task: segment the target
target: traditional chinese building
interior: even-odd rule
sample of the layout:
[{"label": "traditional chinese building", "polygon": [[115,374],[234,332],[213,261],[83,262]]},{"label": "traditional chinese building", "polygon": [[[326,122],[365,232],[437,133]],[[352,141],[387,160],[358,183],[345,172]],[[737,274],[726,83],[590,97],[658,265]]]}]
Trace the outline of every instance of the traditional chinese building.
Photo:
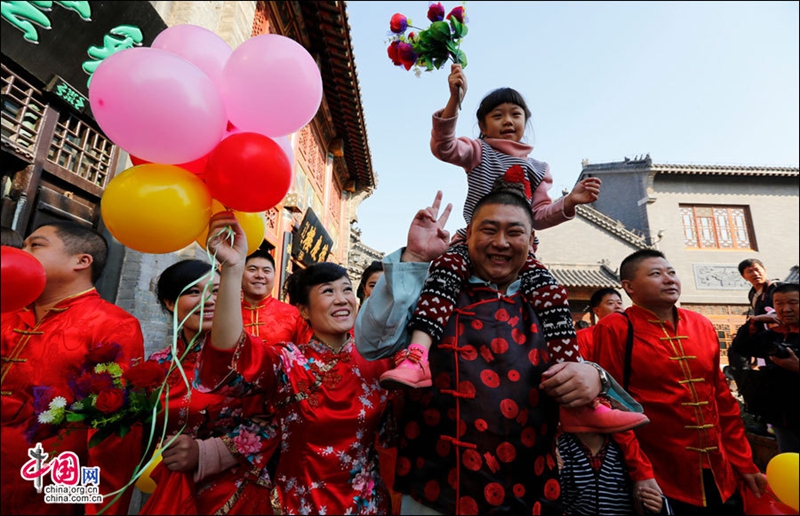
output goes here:
[{"label": "traditional chinese building", "polygon": [[[740,325],[744,323],[748,307],[747,293],[750,286],[738,273],[738,263],[745,259],[757,258],[765,264],[770,278],[796,281],[800,236],[797,231],[800,215],[799,171],[797,167],[741,166],[655,163],[649,155],[616,162],[591,164],[584,162],[578,181],[588,177],[600,177],[603,182],[599,199],[594,204],[578,206],[575,220],[538,232],[541,243],[538,254],[559,281],[567,287],[574,319],[589,319],[586,312],[591,292],[606,285],[620,289],[618,270],[622,259],[638,249],[653,248],[662,251],[675,268],[682,283],[680,306],[706,315],[717,328],[723,355]],[[623,291],[626,306],[632,304]]]}]

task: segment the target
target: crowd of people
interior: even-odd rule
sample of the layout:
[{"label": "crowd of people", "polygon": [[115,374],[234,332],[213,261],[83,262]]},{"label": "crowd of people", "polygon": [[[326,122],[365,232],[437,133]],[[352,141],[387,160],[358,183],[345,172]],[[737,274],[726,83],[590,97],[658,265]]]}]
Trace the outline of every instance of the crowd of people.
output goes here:
[{"label": "crowd of people", "polygon": [[[27,308],[2,315],[2,514],[127,514],[132,490],[130,480],[143,458],[159,452],[164,459],[150,474],[157,487],[141,509],[141,514],[744,514],[744,489],[757,497],[766,491],[766,479],[754,462],[738,404],[721,372],[719,339],[712,323],[700,314],[680,308],[681,280],[663,253],[648,248],[628,255],[619,266],[620,285],[633,304],[625,310],[620,290],[600,289],[590,298],[593,326],[575,332],[566,291],[536,257],[536,231],[573,219],[576,205],[594,202],[600,193],[601,180],[590,177],[554,203],[547,192],[553,184],[548,165],[529,156],[533,148],[523,142],[531,112],[519,92],[505,87],[487,94],[478,110],[479,140],[455,137],[459,101],[468,88],[463,70],[455,64],[448,78],[449,100],[434,116],[431,147],[436,157],[465,169],[468,180],[465,226],[452,236],[444,229],[453,206],[442,206],[442,191],[412,219],[405,245],[367,268],[356,287],[344,267],[326,261],[297,270],[286,281],[287,304],[274,297],[275,263],[268,251],[247,252],[246,236],[231,212],[216,213],[210,221],[208,248],[218,263],[182,259],[158,274],[155,300],[178,324],[173,343],[145,358],[139,321],[101,298],[94,287],[109,251],[101,234],[73,222],[47,222],[19,242],[4,230],[3,245],[17,245],[41,261],[47,277],[44,293]],[[79,428],[41,441],[44,450],[69,450],[86,467],[100,467],[100,494],[123,493],[111,504],[45,504],[36,483],[19,475],[32,458],[43,388],[59,394],[88,356],[104,346],[119,346],[123,368],[146,360],[161,368],[166,379],[155,424],[163,433],[155,451],[143,425],[96,442],[97,429]],[[749,259],[739,266],[743,277],[751,282],[752,315],[739,331],[730,352],[747,404],[774,428],[781,451],[798,451],[798,285],[767,281],[763,263]],[[222,237],[227,226],[234,238]]]}]

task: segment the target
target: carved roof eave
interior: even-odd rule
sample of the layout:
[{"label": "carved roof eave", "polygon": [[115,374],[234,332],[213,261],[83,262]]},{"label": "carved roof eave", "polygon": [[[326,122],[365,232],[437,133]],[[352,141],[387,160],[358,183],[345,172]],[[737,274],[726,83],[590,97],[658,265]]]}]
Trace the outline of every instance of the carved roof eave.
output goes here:
[{"label": "carved roof eave", "polygon": [[326,100],[337,136],[343,140],[343,158],[346,164],[342,170],[347,177],[340,177],[342,185],[351,192],[372,191],[376,185],[376,179],[373,171],[359,84],[350,35],[350,28],[346,11],[346,1],[304,1],[295,3],[299,8],[303,18],[303,29],[308,35],[311,55],[318,55]]},{"label": "carved roof eave", "polygon": [[575,205],[576,214],[604,231],[613,235],[623,240],[640,249],[646,249],[654,247],[649,245],[643,236],[638,235],[629,229],[625,227],[621,221],[608,217],[597,210],[587,205]]}]

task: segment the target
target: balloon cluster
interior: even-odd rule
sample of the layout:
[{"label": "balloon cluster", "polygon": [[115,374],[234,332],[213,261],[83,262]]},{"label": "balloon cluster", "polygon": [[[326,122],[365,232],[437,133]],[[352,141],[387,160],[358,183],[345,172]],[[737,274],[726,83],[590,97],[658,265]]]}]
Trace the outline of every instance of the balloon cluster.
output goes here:
[{"label": "balloon cluster", "polygon": [[102,131],[116,144],[130,154],[134,165],[109,181],[101,200],[101,214],[110,233],[126,246],[145,253],[168,253],[182,248],[201,238],[213,213],[227,209],[237,212],[240,222],[247,218],[248,243],[263,241],[266,223],[261,213],[281,202],[291,186],[292,149],[287,135],[304,127],[315,115],[322,99],[322,80],[315,60],[300,44],[287,37],[268,33],[250,38],[234,50],[216,34],[199,26],[186,24],[170,27],[160,33],[149,47],[122,50],[106,58],[94,72],[89,91],[91,110]]}]

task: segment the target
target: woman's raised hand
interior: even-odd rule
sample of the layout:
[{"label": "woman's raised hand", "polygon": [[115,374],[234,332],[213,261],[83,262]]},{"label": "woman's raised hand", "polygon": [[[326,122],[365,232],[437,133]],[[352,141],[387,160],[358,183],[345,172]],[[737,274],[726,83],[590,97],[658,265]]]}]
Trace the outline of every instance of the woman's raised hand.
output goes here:
[{"label": "woman's raised hand", "polygon": [[[216,258],[223,267],[243,266],[247,255],[247,244],[246,235],[232,212],[223,212],[213,215],[209,224],[209,231],[208,248],[212,253],[216,253]],[[234,234],[234,240],[232,245],[231,243],[229,231],[224,231],[226,227],[230,227]]]}]

